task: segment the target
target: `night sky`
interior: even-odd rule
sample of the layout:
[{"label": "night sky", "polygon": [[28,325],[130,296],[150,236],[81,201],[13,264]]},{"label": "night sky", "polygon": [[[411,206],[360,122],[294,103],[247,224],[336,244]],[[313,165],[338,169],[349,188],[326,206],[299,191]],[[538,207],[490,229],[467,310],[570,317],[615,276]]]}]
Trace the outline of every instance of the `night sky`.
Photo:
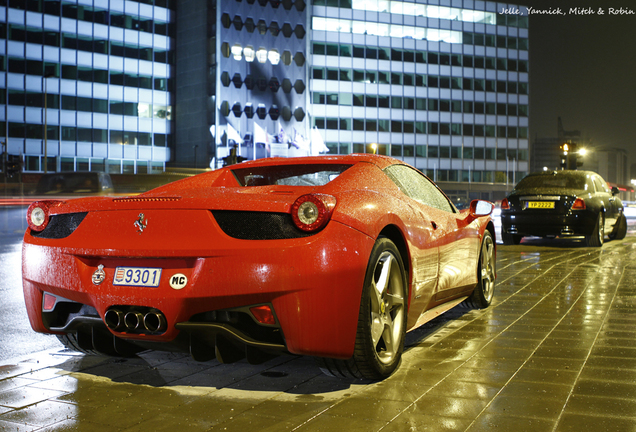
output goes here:
[{"label": "night sky", "polygon": [[[596,146],[620,147],[630,150],[631,162],[636,164],[636,3],[632,0],[526,0],[518,4],[544,10],[560,8],[566,15],[530,15],[530,141],[537,137],[557,137],[558,116],[562,118],[564,130],[580,130],[584,138],[589,137]],[[570,8],[589,8],[598,13],[590,15],[569,14]],[[631,9],[635,14],[623,15],[609,15],[609,8],[621,9]],[[599,8],[604,10],[604,15],[598,15]]]}]

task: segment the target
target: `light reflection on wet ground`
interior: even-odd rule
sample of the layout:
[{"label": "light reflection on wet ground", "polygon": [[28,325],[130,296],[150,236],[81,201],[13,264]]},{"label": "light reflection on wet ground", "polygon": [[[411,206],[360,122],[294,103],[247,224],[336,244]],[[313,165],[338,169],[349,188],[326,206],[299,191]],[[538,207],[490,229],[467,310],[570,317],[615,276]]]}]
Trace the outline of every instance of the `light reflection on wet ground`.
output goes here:
[{"label": "light reflection on wet ground", "polygon": [[601,248],[585,248],[577,240],[549,241],[531,239],[518,246],[498,246],[498,281],[493,305],[487,310],[455,309],[409,334],[401,368],[390,378],[380,383],[339,381],[322,375],[311,358],[281,357],[262,365],[198,363],[181,354],[147,353],[131,360],[81,356],[55,350],[0,363],[0,426],[9,430],[78,431],[281,431],[452,431],[533,430],[541,431],[636,430],[636,283],[636,238],[629,236],[625,240],[608,242]]}]

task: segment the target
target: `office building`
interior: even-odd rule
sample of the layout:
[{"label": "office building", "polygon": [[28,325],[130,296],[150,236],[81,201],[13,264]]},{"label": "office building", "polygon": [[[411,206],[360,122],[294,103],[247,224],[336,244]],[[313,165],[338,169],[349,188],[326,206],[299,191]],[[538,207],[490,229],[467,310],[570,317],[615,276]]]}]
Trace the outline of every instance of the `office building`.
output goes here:
[{"label": "office building", "polygon": [[144,173],[162,171],[172,156],[170,145],[173,129],[171,120],[173,100],[172,92],[174,47],[174,6],[171,0],[124,1],[120,0],[94,1],[2,0],[0,6],[0,99],[4,105],[0,111],[0,136],[6,137],[7,153],[22,157],[24,172],[81,171],[104,171],[112,173]]},{"label": "office building", "polygon": [[5,112],[11,151],[23,148],[27,166],[42,172],[44,106],[41,94],[48,87],[48,154],[56,158],[56,169],[84,169],[87,164],[114,172],[148,172],[168,166],[220,167],[234,146],[241,157],[296,156],[321,153],[338,154],[373,151],[399,158],[424,171],[453,195],[496,199],[528,171],[528,17],[499,13],[512,5],[472,0],[428,0],[412,2],[393,0],[236,0],[125,1],[26,1],[34,10],[14,7],[13,0],[5,0],[4,86],[8,102]]}]

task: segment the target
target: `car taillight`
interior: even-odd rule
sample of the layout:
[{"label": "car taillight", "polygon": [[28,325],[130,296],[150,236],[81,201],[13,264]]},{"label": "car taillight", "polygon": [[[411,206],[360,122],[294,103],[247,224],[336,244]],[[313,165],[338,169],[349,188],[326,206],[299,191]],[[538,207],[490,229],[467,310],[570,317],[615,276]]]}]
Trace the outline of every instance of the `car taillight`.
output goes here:
[{"label": "car taillight", "polygon": [[333,210],[336,204],[336,198],[330,195],[320,194],[308,194],[300,197],[295,201],[291,208],[291,213],[294,224],[300,229],[307,232],[317,231],[326,225],[330,218]]},{"label": "car taillight", "polygon": [[48,224],[50,219],[49,212],[50,204],[44,201],[37,201],[30,205],[27,211],[27,219],[28,225],[31,230],[39,232],[44,230]]},{"label": "car taillight", "polygon": [[509,201],[506,199],[508,198],[504,198],[501,203],[501,208],[502,210],[506,210],[510,209]]},{"label": "car taillight", "polygon": [[262,305],[260,306],[251,307],[250,310],[257,321],[263,324],[276,325],[276,319],[270,306],[268,305]]},{"label": "car taillight", "polygon": [[584,210],[586,209],[586,205],[584,200],[580,198],[576,198],[572,206],[572,210]]}]

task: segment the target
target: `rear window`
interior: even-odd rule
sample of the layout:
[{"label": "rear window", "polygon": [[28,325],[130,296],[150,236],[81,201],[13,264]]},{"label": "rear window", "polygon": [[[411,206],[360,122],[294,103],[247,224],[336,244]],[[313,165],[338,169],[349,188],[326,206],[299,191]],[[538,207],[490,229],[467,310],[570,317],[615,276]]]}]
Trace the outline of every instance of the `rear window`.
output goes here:
[{"label": "rear window", "polygon": [[352,166],[351,164],[305,164],[301,165],[289,165],[267,166],[231,169],[241,186],[251,187],[258,186],[283,185],[288,186],[322,186],[328,183],[340,175],[344,171]]},{"label": "rear window", "polygon": [[543,175],[527,176],[519,182],[515,188],[516,190],[539,189],[566,189],[585,190],[586,180],[584,175],[564,174],[558,174],[556,175]]}]

